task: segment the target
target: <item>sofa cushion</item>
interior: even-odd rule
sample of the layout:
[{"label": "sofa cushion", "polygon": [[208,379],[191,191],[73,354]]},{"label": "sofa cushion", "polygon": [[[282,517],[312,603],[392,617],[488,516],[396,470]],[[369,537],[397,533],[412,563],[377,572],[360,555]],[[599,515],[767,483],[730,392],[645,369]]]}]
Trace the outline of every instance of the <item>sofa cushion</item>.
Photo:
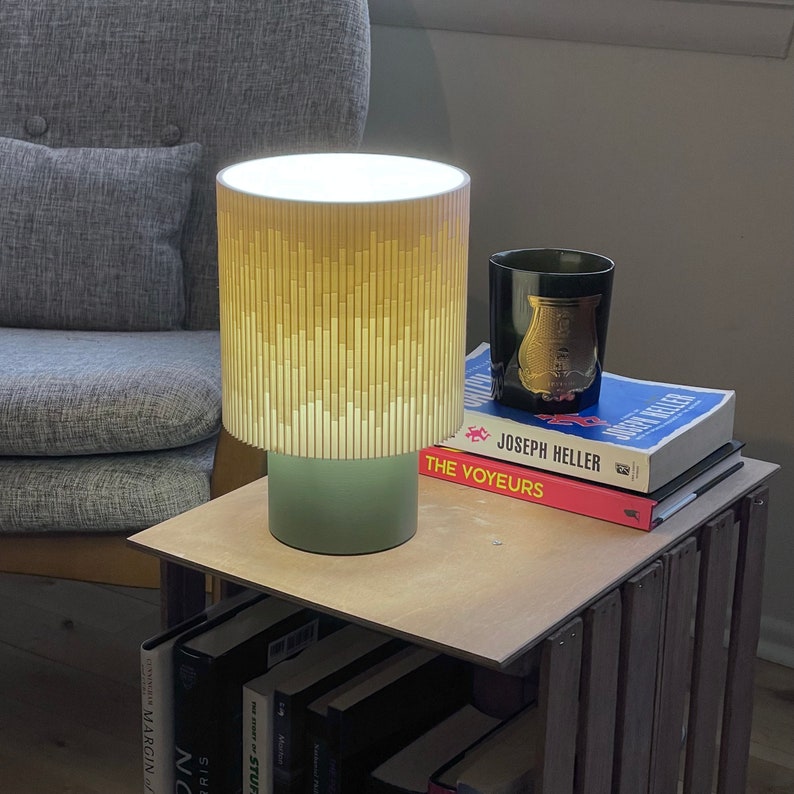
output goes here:
[{"label": "sofa cushion", "polygon": [[33,455],[50,456],[158,450],[189,445],[215,435],[220,427],[221,390],[218,331],[182,331],[138,333],[87,332],[0,328],[0,455]]},{"label": "sofa cushion", "polygon": [[366,0],[241,0],[199,3],[189,0],[1,0],[0,17],[0,136],[29,139],[53,147],[134,147],[199,141],[203,147],[185,236],[186,328],[218,328],[217,257],[215,174],[227,164],[256,157],[300,151],[350,151],[358,146],[364,129],[369,93],[370,28]]},{"label": "sofa cushion", "polygon": [[4,484],[0,496],[0,533],[79,532],[131,532],[144,529],[206,502],[210,495],[210,480],[215,444],[215,438],[172,451],[54,458],[0,458],[0,481]]},{"label": "sofa cushion", "polygon": [[181,245],[183,228],[191,196],[193,174],[200,160],[201,146],[195,143],[165,148],[108,149],[76,148],[53,149],[21,140],[0,137],[0,312],[0,325],[41,328],[138,331],[175,329],[183,323],[185,307]]}]

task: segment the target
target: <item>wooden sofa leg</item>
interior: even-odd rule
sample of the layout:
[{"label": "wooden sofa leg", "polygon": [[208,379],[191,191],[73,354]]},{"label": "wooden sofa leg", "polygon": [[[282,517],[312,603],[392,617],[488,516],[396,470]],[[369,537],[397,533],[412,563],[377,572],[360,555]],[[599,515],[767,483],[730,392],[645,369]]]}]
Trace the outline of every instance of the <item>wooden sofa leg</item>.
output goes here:
[{"label": "wooden sofa leg", "polygon": [[267,472],[267,453],[245,444],[231,436],[225,429],[221,429],[216,449],[211,482],[210,494],[212,499],[216,498],[264,476]]}]

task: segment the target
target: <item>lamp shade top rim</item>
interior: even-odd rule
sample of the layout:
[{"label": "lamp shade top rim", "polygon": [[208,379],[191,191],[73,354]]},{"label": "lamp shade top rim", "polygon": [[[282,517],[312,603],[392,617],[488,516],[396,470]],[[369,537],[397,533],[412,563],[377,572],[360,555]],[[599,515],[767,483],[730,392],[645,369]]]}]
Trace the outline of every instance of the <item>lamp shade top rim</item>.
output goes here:
[{"label": "lamp shade top rim", "polygon": [[241,162],[223,169],[217,176],[218,183],[231,190],[274,200],[320,203],[348,203],[352,204],[408,201],[435,197],[461,189],[470,182],[469,174],[457,167],[435,161],[405,156],[356,153],[318,153],[276,156]]}]

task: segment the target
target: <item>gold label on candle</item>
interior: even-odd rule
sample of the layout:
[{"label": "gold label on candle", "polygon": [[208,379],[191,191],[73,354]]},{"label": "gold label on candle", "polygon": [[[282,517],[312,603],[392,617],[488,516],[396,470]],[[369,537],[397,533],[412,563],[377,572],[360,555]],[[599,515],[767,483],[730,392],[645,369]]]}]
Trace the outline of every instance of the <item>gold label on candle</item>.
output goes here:
[{"label": "gold label on candle", "polygon": [[520,381],[525,388],[547,400],[566,401],[573,399],[592,385],[597,375],[598,348],[595,319],[595,310],[601,299],[600,295],[571,298],[550,298],[529,295],[528,299],[532,312],[530,324],[520,346],[518,357]]}]

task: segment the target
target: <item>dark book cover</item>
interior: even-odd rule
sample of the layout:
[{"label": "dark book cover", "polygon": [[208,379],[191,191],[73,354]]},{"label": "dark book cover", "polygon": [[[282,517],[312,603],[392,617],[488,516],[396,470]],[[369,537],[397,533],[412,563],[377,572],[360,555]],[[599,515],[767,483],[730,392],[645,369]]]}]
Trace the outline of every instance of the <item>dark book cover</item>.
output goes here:
[{"label": "dark book cover", "polygon": [[530,794],[534,789],[537,770],[540,727],[538,709],[534,706],[530,706],[499,725],[474,742],[461,753],[444,764],[431,775],[427,790],[428,794],[444,794],[449,791],[458,794],[484,794],[495,790],[503,794]]},{"label": "dark book cover", "polygon": [[208,607],[202,612],[142,642],[140,648],[142,709],[142,742],[144,785],[146,791],[156,794],[170,794],[174,789],[173,748],[174,724],[174,698],[173,649],[177,643],[228,619],[238,611],[264,598],[263,594],[248,590]]},{"label": "dark book cover", "polygon": [[470,668],[461,661],[421,648],[409,647],[314,701],[307,711],[307,739],[313,764],[309,791],[325,794],[364,791],[369,773],[391,755],[467,702],[471,691]]},{"label": "dark book cover", "polygon": [[369,777],[366,794],[426,794],[431,775],[440,767],[470,746],[500,724],[500,718],[484,713],[471,704],[467,704],[438,723],[409,744],[397,752],[373,770]]},{"label": "dark book cover", "polygon": [[304,790],[307,770],[310,766],[310,760],[306,755],[306,709],[308,704],[323,694],[396,653],[405,647],[405,642],[386,635],[360,629],[356,633],[350,643],[330,654],[320,663],[302,671],[276,686],[274,693],[273,728],[273,772],[274,794],[295,794]]},{"label": "dark book cover", "polygon": [[341,626],[341,622],[271,596],[243,609],[221,624],[178,643],[173,653],[175,714],[174,725],[174,763],[176,788],[208,794],[235,794],[242,791],[242,685],[312,642]]}]

